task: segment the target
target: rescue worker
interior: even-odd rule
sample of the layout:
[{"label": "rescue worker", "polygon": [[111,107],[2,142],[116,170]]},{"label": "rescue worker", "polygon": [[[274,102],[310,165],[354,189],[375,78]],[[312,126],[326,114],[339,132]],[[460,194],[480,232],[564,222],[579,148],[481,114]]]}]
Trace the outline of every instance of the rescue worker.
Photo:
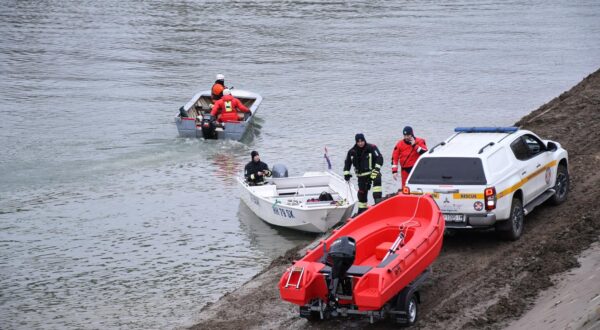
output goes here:
[{"label": "rescue worker", "polygon": [[415,137],[412,127],[406,126],[403,130],[403,139],[399,140],[394,148],[392,155],[392,171],[394,180],[398,180],[398,165],[401,169],[401,180],[402,188],[404,188],[407,179],[414,165],[420,156],[421,155],[428,151],[425,140],[421,138]]},{"label": "rescue worker", "polygon": [[213,116],[221,115],[216,119],[220,122],[233,121],[239,121],[240,119],[238,116],[238,110],[245,113],[250,113],[250,110],[240,101],[232,95],[229,89],[225,89],[223,92],[223,97],[215,103],[212,109],[210,114]]},{"label": "rescue worker", "polygon": [[351,177],[350,170],[351,166],[353,166],[358,179],[358,215],[367,210],[367,200],[368,192],[372,184],[372,192],[375,204],[382,199],[382,185],[380,169],[383,163],[383,158],[376,145],[367,143],[364,135],[360,133],[355,135],[355,140],[356,144],[348,151],[344,167],[344,180],[349,181]]},{"label": "rescue worker", "polygon": [[216,80],[211,89],[211,98],[214,104],[215,100],[216,101],[221,99],[223,95],[223,91],[227,88],[224,81],[225,78],[223,74],[217,74],[216,76]]},{"label": "rescue worker", "polygon": [[251,160],[245,167],[244,173],[246,181],[251,185],[262,185],[265,183],[264,178],[267,177],[271,177],[272,172],[268,169],[268,165],[260,160],[259,152],[255,151],[251,151]]}]

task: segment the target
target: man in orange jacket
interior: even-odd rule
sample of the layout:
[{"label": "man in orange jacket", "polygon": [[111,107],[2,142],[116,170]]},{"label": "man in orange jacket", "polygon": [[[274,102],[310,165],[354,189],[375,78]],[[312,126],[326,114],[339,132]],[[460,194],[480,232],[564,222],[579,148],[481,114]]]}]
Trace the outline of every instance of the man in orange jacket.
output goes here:
[{"label": "man in orange jacket", "polygon": [[223,96],[220,100],[216,101],[212,109],[210,115],[215,116],[220,113],[220,116],[216,119],[220,122],[235,121],[239,121],[238,114],[238,110],[245,113],[250,113],[250,110],[240,101],[236,98],[232,96],[229,89],[225,89],[223,92]]},{"label": "man in orange jacket", "polygon": [[223,74],[217,74],[216,76],[216,80],[211,89],[211,98],[213,102],[213,103],[222,98],[224,89],[228,89],[227,88],[224,84],[224,80],[225,78]]},{"label": "man in orange jacket", "polygon": [[398,141],[392,153],[392,171],[394,180],[398,180],[398,166],[401,166],[401,175],[402,189],[405,185],[408,177],[414,165],[420,156],[428,150],[424,139],[416,137],[414,135],[412,127],[406,126],[403,130],[403,139]]}]

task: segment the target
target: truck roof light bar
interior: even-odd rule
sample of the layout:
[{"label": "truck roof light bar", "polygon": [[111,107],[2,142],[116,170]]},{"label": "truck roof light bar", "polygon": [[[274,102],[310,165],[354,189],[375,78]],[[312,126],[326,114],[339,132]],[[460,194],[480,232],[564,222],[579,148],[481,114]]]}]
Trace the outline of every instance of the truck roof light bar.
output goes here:
[{"label": "truck roof light bar", "polygon": [[515,132],[520,128],[516,127],[457,127],[453,130],[456,132],[473,133],[513,133]]}]

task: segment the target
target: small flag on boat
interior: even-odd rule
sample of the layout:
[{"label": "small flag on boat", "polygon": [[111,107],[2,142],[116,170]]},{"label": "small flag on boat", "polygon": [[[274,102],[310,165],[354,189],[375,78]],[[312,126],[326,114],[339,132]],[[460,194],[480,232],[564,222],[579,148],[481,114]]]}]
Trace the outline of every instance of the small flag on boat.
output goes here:
[{"label": "small flag on boat", "polygon": [[332,169],[332,165],[328,154],[328,150],[327,147],[324,147],[324,157],[326,161],[328,166],[328,170],[330,170]]}]

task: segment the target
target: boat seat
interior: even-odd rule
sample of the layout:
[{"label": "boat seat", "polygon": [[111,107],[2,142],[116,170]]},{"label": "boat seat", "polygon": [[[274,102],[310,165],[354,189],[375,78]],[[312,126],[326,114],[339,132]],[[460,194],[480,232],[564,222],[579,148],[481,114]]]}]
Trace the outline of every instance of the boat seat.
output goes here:
[{"label": "boat seat", "polygon": [[[370,266],[365,266],[353,265],[346,271],[347,275],[355,276],[356,277],[360,277],[368,272],[373,268]],[[331,267],[326,265],[318,272],[325,274],[331,274]]]},{"label": "boat seat", "polygon": [[387,265],[398,257],[398,255],[394,253],[395,254],[391,254],[384,260],[378,265],[377,264],[377,268],[383,268],[387,266]]},{"label": "boat seat", "polygon": [[375,254],[377,260],[383,260],[383,259],[388,252],[391,247],[392,247],[393,243],[394,242],[382,242],[376,247]]}]

